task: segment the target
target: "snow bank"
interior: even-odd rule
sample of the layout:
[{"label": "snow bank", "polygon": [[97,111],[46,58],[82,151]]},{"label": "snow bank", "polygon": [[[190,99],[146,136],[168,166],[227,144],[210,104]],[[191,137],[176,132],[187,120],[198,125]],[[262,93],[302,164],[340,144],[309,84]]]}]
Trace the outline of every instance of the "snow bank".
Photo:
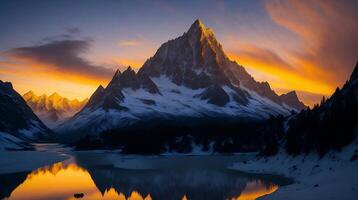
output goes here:
[{"label": "snow bank", "polygon": [[35,144],[36,151],[12,151],[0,150],[0,174],[1,174],[30,171],[38,168],[43,166],[50,165],[54,163],[62,161],[69,158],[67,154],[60,152],[56,149],[49,151],[41,151]]},{"label": "snow bank", "polygon": [[294,184],[282,187],[280,187],[278,191],[259,199],[292,200],[312,200],[320,199],[333,200],[356,200],[358,197],[358,159],[354,160],[351,160],[352,156],[354,155],[358,156],[358,144],[356,141],[338,153],[332,152],[320,159],[317,155],[313,154],[305,156],[292,157],[284,153],[281,153],[273,157],[256,159],[248,162],[237,163],[230,167],[230,168],[248,172],[281,174],[294,179],[295,180]]}]

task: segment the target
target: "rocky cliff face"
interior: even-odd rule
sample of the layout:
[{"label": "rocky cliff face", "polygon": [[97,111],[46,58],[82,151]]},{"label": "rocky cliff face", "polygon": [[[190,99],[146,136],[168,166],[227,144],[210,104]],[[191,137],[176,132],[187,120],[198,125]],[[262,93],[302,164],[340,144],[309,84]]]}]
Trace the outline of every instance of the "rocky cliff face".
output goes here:
[{"label": "rocky cliff face", "polygon": [[[158,77],[164,75],[168,77],[175,83],[192,89],[205,88],[209,87],[215,84],[226,85],[231,88],[235,88],[236,92],[244,87],[281,105],[285,104],[298,110],[305,108],[304,104],[298,100],[297,96],[292,95],[286,96],[279,96],[272,90],[267,82],[256,82],[253,78],[244,68],[244,67],[229,59],[225,53],[221,45],[217,40],[212,30],[205,27],[200,20],[196,20],[189,30],[180,37],[165,43],[160,47],[154,56],[147,60],[137,74],[146,74],[151,77]],[[246,93],[239,92],[242,100],[250,96]],[[286,104],[289,100],[290,104]]]}]

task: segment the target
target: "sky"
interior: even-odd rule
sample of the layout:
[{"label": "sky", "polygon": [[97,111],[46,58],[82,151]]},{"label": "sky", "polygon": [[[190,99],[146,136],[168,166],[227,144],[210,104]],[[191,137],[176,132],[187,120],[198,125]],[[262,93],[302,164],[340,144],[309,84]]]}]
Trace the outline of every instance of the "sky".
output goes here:
[{"label": "sky", "polygon": [[273,89],[279,94],[285,93],[292,90],[296,90],[300,99],[309,106],[319,102],[323,96],[329,96],[337,87],[341,87],[349,77],[358,59],[358,0],[314,0],[310,1],[280,0],[227,1],[223,0],[170,1],[158,0],[149,1],[141,0],[122,1],[76,0],[53,0],[49,1],[41,0],[24,1],[20,0],[0,0],[0,80],[12,82],[15,89],[21,94],[31,90],[38,94],[57,92],[65,97],[83,99],[91,95],[99,84],[106,85],[114,74],[115,69],[123,70],[129,65],[138,70],[146,60],[153,55],[162,43],[182,35],[196,19],[200,19],[208,27],[212,28],[218,40],[222,45],[229,58],[238,62],[258,81],[268,81]]}]

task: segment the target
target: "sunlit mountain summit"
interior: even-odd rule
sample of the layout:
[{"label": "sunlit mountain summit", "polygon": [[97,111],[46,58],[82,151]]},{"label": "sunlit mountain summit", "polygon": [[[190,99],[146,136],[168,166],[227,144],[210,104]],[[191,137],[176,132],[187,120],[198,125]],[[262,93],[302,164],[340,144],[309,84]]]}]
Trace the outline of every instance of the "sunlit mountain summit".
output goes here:
[{"label": "sunlit mountain summit", "polygon": [[185,34],[162,44],[153,57],[149,58],[136,73],[131,67],[122,72],[117,71],[106,88],[99,86],[82,110],[69,120],[60,126],[57,130],[61,139],[71,135],[72,141],[89,135],[98,135],[105,131],[117,129],[129,129],[141,127],[154,128],[164,120],[173,126],[183,125],[196,126],[211,120],[215,122],[226,118],[233,119],[242,119],[246,121],[258,121],[266,119],[271,116],[288,115],[293,111],[299,111],[305,108],[304,104],[298,100],[296,93],[292,92],[279,96],[272,90],[267,82],[258,82],[246,71],[244,67],[229,59],[211,29],[205,27],[201,20],[196,20]]},{"label": "sunlit mountain summit", "polygon": [[44,94],[39,96],[34,93],[33,91],[29,91],[23,95],[23,98],[26,102],[41,120],[49,127],[53,127],[59,124],[65,120],[71,117],[76,113],[86,104],[88,100],[87,98],[81,101],[74,99],[70,99],[63,97],[56,92],[48,96]]}]

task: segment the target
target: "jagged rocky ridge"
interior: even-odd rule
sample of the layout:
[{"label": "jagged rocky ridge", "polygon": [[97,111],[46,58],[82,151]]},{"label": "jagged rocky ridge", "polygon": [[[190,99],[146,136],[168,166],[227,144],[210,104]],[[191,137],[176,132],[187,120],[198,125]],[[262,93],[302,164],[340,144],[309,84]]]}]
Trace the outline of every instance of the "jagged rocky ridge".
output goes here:
[{"label": "jagged rocky ridge", "polygon": [[2,137],[3,143],[7,141],[11,143],[16,143],[20,144],[22,140],[29,141],[33,141],[47,138],[51,132],[41,121],[33,112],[23,99],[13,88],[11,83],[7,82],[2,82],[0,79],[0,137]]},{"label": "jagged rocky ridge", "polygon": [[29,91],[23,95],[23,98],[30,107],[36,114],[46,125],[50,127],[54,127],[59,124],[71,117],[81,109],[87,103],[88,99],[83,99],[85,100],[80,101],[76,99],[70,100],[61,96],[56,92],[48,96],[44,94],[40,96],[36,95],[33,91]]},{"label": "jagged rocky ridge", "polygon": [[154,56],[148,59],[137,73],[130,67],[122,73],[117,71],[106,88],[99,86],[89,100],[86,106],[70,120],[61,125],[57,130],[59,137],[70,136],[73,140],[75,132],[77,138],[83,138],[88,134],[97,135],[102,132],[115,129],[126,129],[139,123],[144,123],[153,128],[153,121],[169,120],[172,124],[183,125],[195,121],[205,121],[205,119],[226,119],[263,120],[273,116],[290,114],[292,110],[299,111],[306,107],[298,99],[294,92],[279,96],[272,90],[267,82],[257,82],[248,74],[244,68],[227,57],[222,47],[216,39],[213,31],[205,27],[200,20],[196,20],[189,30],[181,36],[165,43],[158,49]]}]

